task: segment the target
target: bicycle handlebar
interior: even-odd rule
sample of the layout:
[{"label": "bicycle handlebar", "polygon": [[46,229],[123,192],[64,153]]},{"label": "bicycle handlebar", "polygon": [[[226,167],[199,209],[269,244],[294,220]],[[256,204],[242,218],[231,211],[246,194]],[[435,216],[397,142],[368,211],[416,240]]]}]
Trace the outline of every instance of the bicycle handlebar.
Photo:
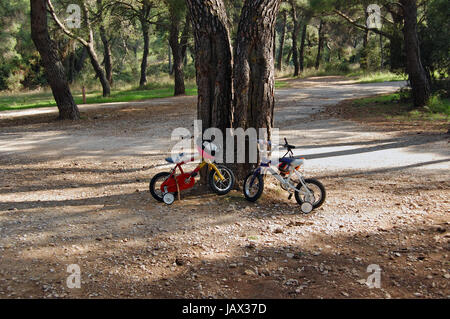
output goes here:
[{"label": "bicycle handlebar", "polygon": [[296,146],[292,145],[289,144],[286,138],[284,138],[285,144],[275,144],[270,141],[266,141],[261,139],[259,139],[256,141],[260,144],[266,144],[274,147],[278,147],[287,149],[289,151],[296,148]]},{"label": "bicycle handlebar", "polygon": [[[181,136],[182,141],[184,139],[192,139],[195,137],[191,135],[183,135],[185,136]],[[203,142],[207,142],[212,143],[215,139],[215,138],[213,139],[202,139]]]}]

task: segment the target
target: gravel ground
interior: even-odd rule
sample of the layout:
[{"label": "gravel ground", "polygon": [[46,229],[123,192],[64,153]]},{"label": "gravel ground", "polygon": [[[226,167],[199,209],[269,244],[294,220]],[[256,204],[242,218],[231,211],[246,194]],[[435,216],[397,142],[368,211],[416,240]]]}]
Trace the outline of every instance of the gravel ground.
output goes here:
[{"label": "gravel ground", "polygon": [[[195,96],[81,109],[84,118],[78,123],[51,121],[53,114],[39,111],[9,114],[0,119],[0,298],[102,298],[106,297],[197,298],[450,298],[449,239],[449,160],[448,135],[444,132],[419,134],[403,130],[386,130],[335,118],[321,118],[314,115],[345,99],[394,91],[403,83],[353,84],[336,77],[292,81],[292,89],[277,90],[276,126],[280,128],[280,136],[301,147],[295,152],[306,156],[305,175],[319,178],[327,188],[327,200],[322,207],[307,215],[301,214],[298,206],[269,178],[263,197],[255,204],[246,202],[237,190],[222,198],[198,189],[182,194],[182,200],[169,206],[155,202],[148,193],[148,182],[153,175],[168,168],[164,161],[172,145],[170,134],[174,127],[191,127],[195,116]],[[70,263],[79,265],[81,272],[81,288],[69,289],[66,283]],[[366,285],[369,264],[381,268],[380,287],[371,289]]]}]

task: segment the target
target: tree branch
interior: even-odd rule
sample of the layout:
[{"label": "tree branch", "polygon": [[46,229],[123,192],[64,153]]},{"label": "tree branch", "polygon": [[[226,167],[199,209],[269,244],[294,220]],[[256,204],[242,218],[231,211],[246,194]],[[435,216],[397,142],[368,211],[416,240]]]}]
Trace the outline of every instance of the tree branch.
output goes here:
[{"label": "tree branch", "polygon": [[354,20],[348,16],[344,13],[336,9],[333,10],[333,11],[340,16],[349,22],[349,23],[358,28],[367,31],[371,31],[373,32],[381,35],[384,36],[389,39],[393,39],[393,36],[378,29],[374,28],[369,28],[363,25],[358,23]]},{"label": "tree branch", "polygon": [[47,2],[49,10],[48,10],[51,15],[53,19],[62,31],[71,38],[72,38],[78,41],[85,46],[88,46],[89,44],[87,41],[71,32],[70,30],[65,27],[63,23],[59,20],[56,14],[53,6],[51,2],[51,0],[47,0]]}]

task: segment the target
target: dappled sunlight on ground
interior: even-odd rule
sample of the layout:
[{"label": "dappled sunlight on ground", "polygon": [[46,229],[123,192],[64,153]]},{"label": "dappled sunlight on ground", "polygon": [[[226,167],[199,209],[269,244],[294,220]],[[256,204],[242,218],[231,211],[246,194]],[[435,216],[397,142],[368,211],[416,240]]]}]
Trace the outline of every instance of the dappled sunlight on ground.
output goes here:
[{"label": "dappled sunlight on ground", "polygon": [[[305,176],[320,178],[327,190],[327,199],[322,207],[307,215],[302,214],[294,199],[289,200],[273,178],[267,178],[263,197],[256,203],[246,202],[239,190],[221,198],[199,187],[181,194],[181,200],[168,207],[152,199],[148,191],[148,182],[155,173],[170,169],[164,160],[175,142],[170,140],[171,129],[178,127],[192,128],[196,100],[177,100],[171,105],[145,105],[130,109],[85,111],[82,122],[32,123],[0,128],[0,298],[11,297],[166,297],[311,298],[347,298],[448,297],[449,258],[449,162],[448,137],[442,134],[415,134],[375,131],[352,122],[333,119],[313,119],[308,116],[320,110],[323,92],[318,86],[316,91],[304,92],[299,88],[280,94],[276,112],[280,135],[299,147],[295,152],[306,156]],[[360,95],[370,85],[345,85],[345,89],[337,88],[338,84],[329,83],[325,86],[333,91],[330,100],[345,98],[357,88]],[[365,284],[369,264],[378,264],[382,270],[381,289],[369,289]],[[81,267],[82,284],[80,289],[67,289],[67,267],[71,263]],[[395,89],[376,83],[376,89],[387,91]]]}]

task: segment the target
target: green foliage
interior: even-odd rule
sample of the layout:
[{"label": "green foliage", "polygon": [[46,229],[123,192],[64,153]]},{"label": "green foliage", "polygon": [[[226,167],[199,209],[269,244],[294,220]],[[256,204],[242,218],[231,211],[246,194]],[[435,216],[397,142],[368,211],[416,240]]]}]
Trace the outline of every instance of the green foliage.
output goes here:
[{"label": "green foliage", "polygon": [[425,11],[424,20],[425,22],[419,25],[419,34],[421,42],[421,54],[424,66],[428,69],[433,77],[437,74],[439,78],[447,77],[450,72],[450,21],[449,16],[450,8],[450,4],[448,0],[431,0]]},{"label": "green foliage", "polygon": [[408,96],[407,98],[404,94],[409,95],[406,91],[399,91],[399,92],[391,94],[373,97],[357,99],[352,101],[352,106],[356,108],[364,110],[367,114],[381,116],[387,119],[405,121],[442,121],[446,122],[450,121],[450,99],[443,99],[436,95],[431,98],[429,104],[423,109],[412,109],[412,99]]},{"label": "green foliage", "polygon": [[[125,102],[169,97],[173,95],[173,85],[171,84],[145,90],[139,89],[122,90],[112,91],[110,97],[103,97],[101,91],[94,91],[87,94],[87,104],[118,102]],[[0,95],[0,111],[46,107],[57,106],[51,94],[52,93],[21,93],[12,95],[8,94],[4,95]],[[186,92],[187,95],[193,95],[197,94],[197,90],[195,86],[191,85],[187,85]],[[81,92],[73,92],[76,104],[82,104],[82,99]]]},{"label": "green foliage", "polygon": [[436,93],[431,96],[431,97],[427,104],[426,108],[428,108],[430,112],[435,113],[441,113],[450,116],[450,99],[448,98],[442,98],[440,94]]},{"label": "green foliage", "polygon": [[342,62],[334,63],[327,63],[325,66],[325,72],[329,73],[342,74],[346,74],[350,72],[351,70],[350,65],[349,63],[345,61],[340,61]]},{"label": "green foliage", "polygon": [[29,26],[28,16],[29,12],[29,2],[25,0],[1,0],[0,5],[0,90],[17,90],[21,88],[21,83],[24,79],[26,75],[23,67],[26,63],[30,53],[26,50],[30,47],[31,41],[30,37],[26,31]]},{"label": "green foliage", "polygon": [[[375,83],[393,81],[403,81],[407,79],[406,75],[397,73],[393,73],[388,71],[378,71],[376,72],[365,72],[361,74],[357,74],[358,77],[357,82],[360,83]],[[351,72],[348,76],[352,76]]]}]

